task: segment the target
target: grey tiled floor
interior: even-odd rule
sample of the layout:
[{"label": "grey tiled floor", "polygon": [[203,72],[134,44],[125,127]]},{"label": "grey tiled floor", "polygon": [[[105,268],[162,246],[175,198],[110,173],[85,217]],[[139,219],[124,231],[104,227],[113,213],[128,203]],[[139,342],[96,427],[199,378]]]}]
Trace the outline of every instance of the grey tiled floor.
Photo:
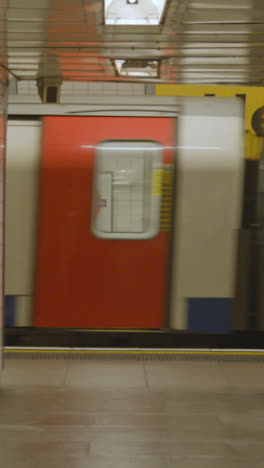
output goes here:
[{"label": "grey tiled floor", "polygon": [[153,361],[27,360],[6,360],[6,368],[2,376],[0,395],[0,468],[145,468],[245,468],[264,467],[264,363],[229,362]]}]

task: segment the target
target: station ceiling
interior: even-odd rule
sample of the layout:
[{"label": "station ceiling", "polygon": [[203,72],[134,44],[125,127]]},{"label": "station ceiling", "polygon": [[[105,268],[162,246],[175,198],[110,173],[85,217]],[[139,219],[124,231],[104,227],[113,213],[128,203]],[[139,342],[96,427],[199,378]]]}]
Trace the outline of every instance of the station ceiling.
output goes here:
[{"label": "station ceiling", "polygon": [[[167,0],[162,13],[160,24],[155,24],[145,16],[146,24],[121,24],[118,20],[106,25],[105,6],[103,0],[9,0],[6,15],[6,20],[2,22],[2,30],[6,27],[5,37],[8,55],[2,57],[2,64],[8,68],[11,73],[20,79],[34,80],[38,77],[60,77],[64,81],[151,81],[180,83],[239,84],[260,85],[264,83],[264,0]],[[115,60],[129,60],[137,66],[143,59],[158,64],[158,76],[138,77],[136,73],[131,76],[119,76]],[[117,11],[127,11],[128,7],[142,9],[157,5],[157,0],[107,0],[109,6],[111,2],[119,2]]]}]

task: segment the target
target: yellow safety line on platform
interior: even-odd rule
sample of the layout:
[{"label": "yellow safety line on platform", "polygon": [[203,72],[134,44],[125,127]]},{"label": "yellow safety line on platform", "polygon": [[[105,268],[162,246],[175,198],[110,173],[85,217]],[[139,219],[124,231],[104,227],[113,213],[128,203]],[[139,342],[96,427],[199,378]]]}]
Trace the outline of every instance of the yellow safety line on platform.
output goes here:
[{"label": "yellow safety line on platform", "polygon": [[[101,329],[98,328],[94,329],[90,329],[84,328],[86,329],[77,329],[74,331],[80,332],[84,332],[84,333],[88,332],[95,333],[99,332],[110,333],[114,332],[123,333],[129,333],[133,332],[140,333],[155,333],[159,332],[160,333],[164,333],[164,330],[165,329],[156,328],[158,329],[140,329],[134,328],[136,329],[131,328],[117,329],[108,328],[110,329],[105,328]],[[167,328],[165,331],[168,331]]]},{"label": "yellow safety line on platform", "polygon": [[260,355],[264,355],[264,351],[201,351],[203,350],[195,351],[182,351],[168,350],[164,351],[160,350],[122,350],[124,349],[116,350],[103,349],[97,350],[91,350],[83,349],[85,350],[65,349],[37,349],[31,348],[33,349],[4,349],[5,353],[40,353],[38,354],[47,353],[55,353],[88,354],[160,354],[158,355],[164,354],[187,355],[232,355],[241,356]]}]

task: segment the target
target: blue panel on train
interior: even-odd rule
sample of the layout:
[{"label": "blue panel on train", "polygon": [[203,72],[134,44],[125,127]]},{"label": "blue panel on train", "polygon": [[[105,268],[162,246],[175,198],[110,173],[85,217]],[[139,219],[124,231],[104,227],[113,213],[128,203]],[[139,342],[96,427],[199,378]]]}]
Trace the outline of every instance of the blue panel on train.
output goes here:
[{"label": "blue panel on train", "polygon": [[16,300],[16,296],[14,295],[6,295],[5,298],[5,327],[11,327],[15,325],[15,314]]},{"label": "blue panel on train", "polygon": [[232,298],[188,298],[188,330],[203,333],[229,333],[231,329]]}]

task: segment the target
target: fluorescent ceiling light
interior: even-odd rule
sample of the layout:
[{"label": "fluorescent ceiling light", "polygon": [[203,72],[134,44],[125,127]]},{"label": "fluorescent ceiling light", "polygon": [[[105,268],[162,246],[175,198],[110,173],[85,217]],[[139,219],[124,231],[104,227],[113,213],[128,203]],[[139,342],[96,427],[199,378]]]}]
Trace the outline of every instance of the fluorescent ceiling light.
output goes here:
[{"label": "fluorescent ceiling light", "polygon": [[117,72],[119,76],[131,77],[154,78],[158,78],[159,74],[159,61],[155,60],[130,60],[118,59],[114,61]]},{"label": "fluorescent ceiling light", "polygon": [[158,25],[161,20],[166,0],[104,0],[105,25]]}]

